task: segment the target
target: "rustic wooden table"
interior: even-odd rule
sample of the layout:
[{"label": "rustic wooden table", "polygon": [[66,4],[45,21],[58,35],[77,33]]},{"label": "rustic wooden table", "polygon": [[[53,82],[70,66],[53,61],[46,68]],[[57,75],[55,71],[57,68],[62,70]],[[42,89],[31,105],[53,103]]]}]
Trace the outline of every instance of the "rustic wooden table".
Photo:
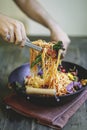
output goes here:
[{"label": "rustic wooden table", "polygon": [[[3,99],[5,96],[10,94],[12,92],[6,87],[7,85],[8,77],[11,71],[12,71],[17,67],[29,61],[29,49],[26,47],[25,47],[22,49],[17,47],[12,44],[8,44],[0,40],[0,130],[53,130],[53,129],[46,126],[41,125],[36,122],[36,120],[29,118],[23,116],[11,110],[6,110],[6,109],[3,103]],[[72,37],[71,40],[72,41],[70,45],[66,56],[65,59],[67,61],[73,62],[82,66],[86,68],[87,68],[87,37],[80,37],[78,38]],[[73,116],[69,121],[67,124],[63,129],[64,130],[87,130],[87,102],[85,102],[81,107]],[[37,37],[32,37],[29,39],[33,40],[37,40],[39,38]],[[48,40],[49,40],[49,38],[43,37],[41,38]]]}]

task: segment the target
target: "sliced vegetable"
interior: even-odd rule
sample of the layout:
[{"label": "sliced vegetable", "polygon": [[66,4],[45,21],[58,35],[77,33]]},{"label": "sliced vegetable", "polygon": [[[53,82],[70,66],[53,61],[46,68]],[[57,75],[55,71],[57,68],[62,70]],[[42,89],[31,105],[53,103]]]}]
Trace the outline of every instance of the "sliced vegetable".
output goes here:
[{"label": "sliced vegetable", "polygon": [[64,69],[65,68],[61,69],[61,72],[65,73],[67,71]]},{"label": "sliced vegetable", "polygon": [[38,67],[38,75],[42,76],[43,72],[42,68],[39,66]]},{"label": "sliced vegetable", "polygon": [[21,92],[21,90],[24,94],[25,92],[25,87],[23,86],[18,82],[13,82],[11,85],[13,89],[17,91],[17,92]]},{"label": "sliced vegetable", "polygon": [[73,82],[71,82],[66,88],[67,92],[69,93],[73,93],[73,87],[74,89]]},{"label": "sliced vegetable", "polygon": [[[66,50],[63,48],[63,44],[62,41],[59,41],[59,42],[53,45],[53,51],[52,49],[48,49],[48,54],[54,58],[57,56],[56,50],[57,52],[59,49]],[[31,68],[35,65],[37,64],[42,60],[41,55],[40,53],[35,59],[36,60],[31,63]]]},{"label": "sliced vegetable", "polygon": [[57,43],[53,45],[53,50],[59,51],[58,50],[60,49],[65,50],[63,46],[63,45],[62,41],[61,41],[57,42]]},{"label": "sliced vegetable", "polygon": [[82,86],[81,82],[73,82],[74,86],[74,88],[77,87],[77,89],[81,89],[82,87]]},{"label": "sliced vegetable", "polygon": [[87,85],[87,79],[82,79],[81,82],[83,86]]},{"label": "sliced vegetable", "polygon": [[74,81],[74,77],[69,71],[68,74],[69,79]]},{"label": "sliced vegetable", "polygon": [[31,63],[31,68],[35,65],[37,64],[42,60],[41,55],[40,53],[35,59],[36,60]]},{"label": "sliced vegetable", "polygon": [[53,58],[56,58],[57,56],[57,51],[50,49],[48,49],[47,52],[47,54]]},{"label": "sliced vegetable", "polygon": [[78,90],[82,88],[82,84],[79,82],[71,82],[66,88],[68,93],[72,93],[76,90]]}]

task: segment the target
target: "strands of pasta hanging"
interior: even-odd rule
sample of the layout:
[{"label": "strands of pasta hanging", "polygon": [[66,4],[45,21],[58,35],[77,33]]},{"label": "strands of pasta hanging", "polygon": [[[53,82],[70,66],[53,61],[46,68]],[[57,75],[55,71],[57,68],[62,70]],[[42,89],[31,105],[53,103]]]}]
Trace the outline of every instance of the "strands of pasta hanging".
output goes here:
[{"label": "strands of pasta hanging", "polygon": [[[62,95],[67,93],[66,86],[72,82],[69,78],[67,74],[68,73],[65,73],[58,71],[58,66],[60,65],[61,61],[61,49],[60,49],[57,51],[53,50],[53,45],[55,45],[51,42],[48,43],[44,41],[40,40],[34,42],[32,43],[40,46],[43,48],[42,52],[39,52],[35,50],[31,49],[30,50],[30,60],[31,70],[31,74],[34,74],[30,76],[25,79],[25,83],[27,86],[28,87],[39,88],[43,88],[52,89],[52,88],[56,90],[56,94],[58,95]],[[38,71],[42,71],[40,72],[41,74],[38,73]],[[36,60],[36,64],[35,62]]]}]

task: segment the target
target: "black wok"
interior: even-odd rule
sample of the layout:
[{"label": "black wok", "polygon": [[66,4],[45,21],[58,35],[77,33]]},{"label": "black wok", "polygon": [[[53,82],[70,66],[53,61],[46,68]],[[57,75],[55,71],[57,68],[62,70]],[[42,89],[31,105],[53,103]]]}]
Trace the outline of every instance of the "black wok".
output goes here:
[{"label": "black wok", "polygon": [[[19,67],[12,72],[11,73],[9,76],[8,81],[8,82],[19,95],[19,96],[23,96],[30,100],[31,101],[35,103],[45,104],[49,104],[49,105],[53,104],[57,105],[55,104],[59,105],[63,104],[74,99],[84,90],[85,90],[86,87],[83,87],[79,90],[71,94],[69,94],[61,96],[49,96],[33,95],[28,95],[26,94],[24,89],[15,89],[17,88],[15,82],[17,82],[21,84],[23,87],[24,85],[24,78],[30,74],[30,68],[28,63],[25,64]],[[63,61],[62,63],[63,67],[67,70],[65,71],[69,71],[70,68],[73,69],[75,65],[75,67],[76,67],[78,71],[78,75],[79,79],[84,79],[86,78],[87,80],[87,70],[84,68],[76,64],[68,62]]]}]

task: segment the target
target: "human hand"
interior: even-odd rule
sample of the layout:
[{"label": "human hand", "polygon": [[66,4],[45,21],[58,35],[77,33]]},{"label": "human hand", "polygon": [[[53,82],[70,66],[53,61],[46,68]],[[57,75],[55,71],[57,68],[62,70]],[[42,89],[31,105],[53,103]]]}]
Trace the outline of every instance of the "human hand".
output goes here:
[{"label": "human hand", "polygon": [[25,46],[24,45],[26,39],[26,35],[24,25],[19,21],[8,17],[0,14],[0,35],[3,39],[4,40],[11,43],[20,44],[21,46]]},{"label": "human hand", "polygon": [[70,41],[70,40],[67,34],[56,24],[52,26],[51,31],[51,40],[54,41],[59,42],[57,41],[62,41],[65,49],[64,54],[65,54],[69,45]]}]

